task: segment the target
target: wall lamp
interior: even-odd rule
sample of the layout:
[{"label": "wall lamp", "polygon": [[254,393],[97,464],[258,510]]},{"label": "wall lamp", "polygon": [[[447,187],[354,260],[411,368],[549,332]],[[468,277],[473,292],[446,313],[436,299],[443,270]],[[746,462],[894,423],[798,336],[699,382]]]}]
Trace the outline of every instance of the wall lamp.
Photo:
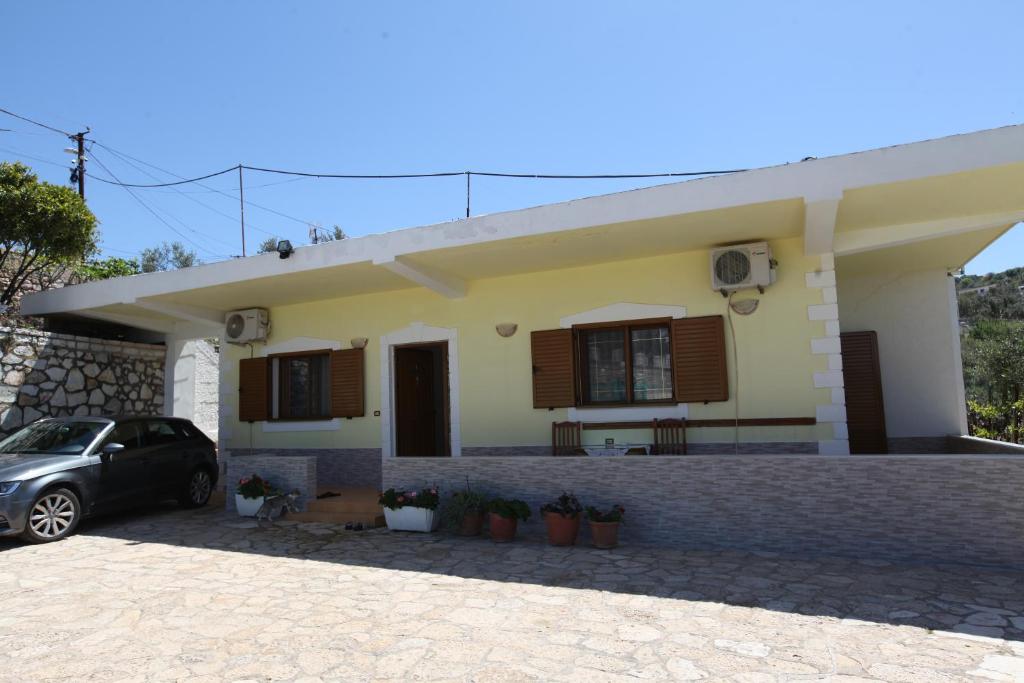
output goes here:
[{"label": "wall lamp", "polygon": [[277,244],[276,249],[280,259],[286,259],[294,252],[294,248],[289,240],[280,240]]}]

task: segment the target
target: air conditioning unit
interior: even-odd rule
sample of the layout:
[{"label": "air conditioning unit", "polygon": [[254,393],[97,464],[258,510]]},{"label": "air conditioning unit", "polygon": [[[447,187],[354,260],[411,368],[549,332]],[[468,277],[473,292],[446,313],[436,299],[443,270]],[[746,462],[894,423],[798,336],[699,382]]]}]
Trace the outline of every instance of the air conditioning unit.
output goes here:
[{"label": "air conditioning unit", "polygon": [[257,341],[265,341],[269,332],[269,312],[265,309],[253,308],[229,312],[226,318],[225,327],[225,339],[230,343],[242,344]]},{"label": "air conditioning unit", "polygon": [[711,276],[713,289],[728,297],[728,292],[742,289],[755,288],[762,292],[766,286],[774,283],[776,279],[776,265],[767,242],[756,242],[712,249],[710,256]]}]

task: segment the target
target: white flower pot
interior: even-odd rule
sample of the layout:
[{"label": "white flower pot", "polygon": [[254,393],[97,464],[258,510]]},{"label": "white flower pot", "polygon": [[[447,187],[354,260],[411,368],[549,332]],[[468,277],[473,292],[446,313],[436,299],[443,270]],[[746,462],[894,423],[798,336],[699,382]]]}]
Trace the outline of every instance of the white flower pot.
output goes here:
[{"label": "white flower pot", "polygon": [[235,498],[236,506],[239,516],[246,517],[254,517],[265,501],[265,497],[252,498],[248,498],[236,493]]},{"label": "white flower pot", "polygon": [[440,518],[436,511],[424,508],[406,506],[395,509],[384,508],[385,517],[388,528],[392,530],[430,532],[437,529]]}]

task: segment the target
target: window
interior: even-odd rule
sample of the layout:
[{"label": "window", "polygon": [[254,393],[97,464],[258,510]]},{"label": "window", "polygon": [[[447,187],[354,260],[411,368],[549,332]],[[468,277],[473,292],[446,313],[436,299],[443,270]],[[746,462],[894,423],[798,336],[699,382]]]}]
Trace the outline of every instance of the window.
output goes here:
[{"label": "window", "polygon": [[578,328],[578,349],[583,405],[648,403],[673,401],[670,323],[648,323],[622,323]]},{"label": "window", "polygon": [[117,424],[105,440],[104,445],[112,443],[118,443],[124,446],[126,450],[136,449],[142,446],[142,438],[141,423],[138,421],[130,421]]},{"label": "window", "polygon": [[177,442],[180,437],[170,422],[162,420],[151,420],[146,422],[146,430],[145,441],[148,446],[164,445]]},{"label": "window", "polygon": [[330,407],[329,389],[330,355],[326,352],[309,353],[277,356],[273,358],[277,388],[275,418],[284,419],[329,419]]}]

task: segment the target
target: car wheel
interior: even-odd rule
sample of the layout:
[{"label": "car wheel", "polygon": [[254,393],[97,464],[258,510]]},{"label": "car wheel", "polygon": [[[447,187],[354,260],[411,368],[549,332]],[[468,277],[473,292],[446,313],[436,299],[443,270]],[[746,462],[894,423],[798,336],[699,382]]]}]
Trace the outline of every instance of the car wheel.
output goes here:
[{"label": "car wheel", "polygon": [[44,543],[60,540],[71,534],[77,526],[81,518],[81,507],[77,494],[66,488],[54,488],[44,492],[35,500],[30,508],[26,526],[21,538],[33,543]]},{"label": "car wheel", "polygon": [[212,493],[213,481],[208,471],[203,468],[197,468],[192,473],[189,478],[182,495],[179,497],[179,501],[182,506],[189,508],[196,508],[205,506],[208,502]]}]

